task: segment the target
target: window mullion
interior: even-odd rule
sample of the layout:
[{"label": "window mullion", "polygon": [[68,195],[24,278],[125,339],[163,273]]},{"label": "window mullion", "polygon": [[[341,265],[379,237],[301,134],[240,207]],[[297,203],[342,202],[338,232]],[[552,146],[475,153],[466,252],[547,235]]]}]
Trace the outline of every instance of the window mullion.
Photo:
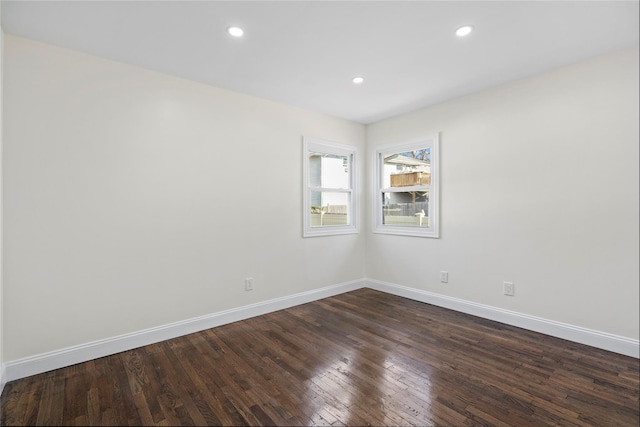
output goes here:
[{"label": "window mullion", "polygon": [[424,191],[430,191],[431,189],[431,185],[420,185],[422,186],[395,187],[391,187],[381,188],[380,191],[385,192],[391,193],[394,192],[400,193],[401,192]]},{"label": "window mullion", "polygon": [[349,188],[349,189],[330,188],[328,187],[308,187],[309,191],[319,192],[323,192],[344,193],[352,193],[353,190]]}]

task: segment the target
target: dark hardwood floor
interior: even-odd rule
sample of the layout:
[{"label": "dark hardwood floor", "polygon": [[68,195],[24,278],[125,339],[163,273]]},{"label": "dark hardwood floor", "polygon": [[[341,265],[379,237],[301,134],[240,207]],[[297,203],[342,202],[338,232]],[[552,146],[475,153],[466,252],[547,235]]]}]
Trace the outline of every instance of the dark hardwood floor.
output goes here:
[{"label": "dark hardwood floor", "polygon": [[367,289],[360,290],[8,383],[2,395],[0,422],[4,425],[404,425],[613,426],[639,426],[639,360]]}]

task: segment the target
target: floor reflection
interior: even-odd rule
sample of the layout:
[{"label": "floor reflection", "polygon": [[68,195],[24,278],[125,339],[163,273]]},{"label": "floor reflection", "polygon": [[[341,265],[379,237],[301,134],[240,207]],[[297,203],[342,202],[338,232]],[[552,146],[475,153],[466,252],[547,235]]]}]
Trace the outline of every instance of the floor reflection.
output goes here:
[{"label": "floor reflection", "polygon": [[[373,343],[368,343],[351,350],[343,357],[331,364],[316,370],[313,377],[308,380],[307,391],[305,398],[314,414],[311,424],[316,425],[341,424],[358,426],[369,425],[415,425],[415,420],[420,418],[422,425],[433,424],[431,414],[431,377],[435,370],[418,371],[415,362],[403,360],[394,354],[393,348],[384,348]],[[405,414],[410,414],[412,418],[407,418]]]}]

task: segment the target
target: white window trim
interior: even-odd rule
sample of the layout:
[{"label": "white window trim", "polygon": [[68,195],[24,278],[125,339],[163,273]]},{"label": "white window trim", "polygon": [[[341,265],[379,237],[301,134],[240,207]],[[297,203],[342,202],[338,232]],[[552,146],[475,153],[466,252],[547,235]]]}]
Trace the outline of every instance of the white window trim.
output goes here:
[{"label": "white window trim", "polygon": [[[376,149],[374,160],[374,183],[375,181],[373,200],[374,216],[373,233],[433,238],[439,238],[439,207],[440,203],[439,194],[440,181],[439,176],[439,134],[429,136],[404,143],[383,146]],[[409,151],[431,147],[431,184],[423,186],[383,188],[383,169],[384,155]],[[382,192],[402,192],[420,190],[429,189],[429,206],[428,210],[429,224],[427,228],[396,226],[383,224]]]},{"label": "white window trim", "polygon": [[[357,148],[352,146],[343,145],[315,138],[303,137],[303,153],[302,157],[303,171],[303,237],[312,237],[351,234],[359,233],[359,226],[357,204]],[[349,158],[349,166],[350,189],[342,189],[318,187],[310,187],[310,175],[308,153],[315,152],[345,156]],[[321,191],[342,192],[350,194],[349,214],[350,224],[341,226],[312,227],[310,214],[311,208],[311,191]]]}]

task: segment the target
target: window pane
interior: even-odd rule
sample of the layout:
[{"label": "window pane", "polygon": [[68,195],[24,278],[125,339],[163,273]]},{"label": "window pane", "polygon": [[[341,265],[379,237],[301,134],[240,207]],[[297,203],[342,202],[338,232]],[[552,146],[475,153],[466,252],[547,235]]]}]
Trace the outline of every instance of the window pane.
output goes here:
[{"label": "window pane", "polygon": [[430,185],[431,181],[431,147],[404,152],[383,155],[382,188],[411,186],[422,185]]},{"label": "window pane", "polygon": [[309,155],[309,185],[312,187],[319,187],[341,189],[350,189],[349,174],[349,158],[346,156],[311,152]]},{"label": "window pane", "polygon": [[311,191],[311,227],[321,227],[343,225],[350,225],[349,213],[349,203],[350,193],[326,192],[321,192]]},{"label": "window pane", "polygon": [[429,227],[428,209],[429,201],[429,191],[415,191],[413,192],[386,192],[382,193],[382,207],[383,211],[382,218],[383,225],[414,227]]}]

